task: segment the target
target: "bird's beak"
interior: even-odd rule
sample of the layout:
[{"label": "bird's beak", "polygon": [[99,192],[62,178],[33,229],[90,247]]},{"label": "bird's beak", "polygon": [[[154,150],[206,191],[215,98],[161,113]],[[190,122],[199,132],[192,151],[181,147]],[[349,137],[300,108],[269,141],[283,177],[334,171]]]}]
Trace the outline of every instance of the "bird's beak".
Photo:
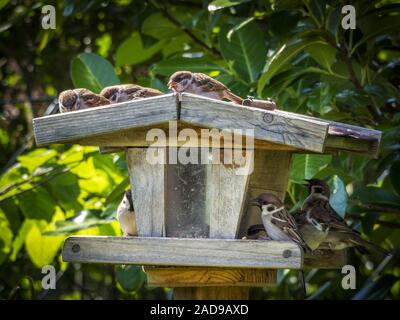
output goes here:
[{"label": "bird's beak", "polygon": [[167,85],[168,85],[168,89],[174,89],[176,86],[177,85],[176,82],[170,81],[169,81]]},{"label": "bird's beak", "polygon": [[301,185],[308,186],[310,182],[310,180],[309,179],[304,179],[304,183]]}]

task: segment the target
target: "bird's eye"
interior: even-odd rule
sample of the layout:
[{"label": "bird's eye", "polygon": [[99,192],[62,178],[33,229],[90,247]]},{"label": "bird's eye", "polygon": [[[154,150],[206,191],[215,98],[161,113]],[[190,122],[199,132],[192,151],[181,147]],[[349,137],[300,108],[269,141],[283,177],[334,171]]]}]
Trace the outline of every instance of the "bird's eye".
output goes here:
[{"label": "bird's eye", "polygon": [[274,211],[276,208],[275,206],[271,204],[267,204],[266,208],[267,206],[267,211],[270,212]]}]

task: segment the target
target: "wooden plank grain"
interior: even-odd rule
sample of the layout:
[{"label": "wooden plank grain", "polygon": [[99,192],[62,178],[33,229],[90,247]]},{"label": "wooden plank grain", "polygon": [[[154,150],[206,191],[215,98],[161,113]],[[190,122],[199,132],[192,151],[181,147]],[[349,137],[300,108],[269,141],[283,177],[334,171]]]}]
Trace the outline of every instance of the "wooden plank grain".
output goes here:
[{"label": "wooden plank grain", "polygon": [[89,137],[116,132],[121,130],[140,127],[148,125],[153,125],[172,120],[178,119],[176,94],[168,94],[162,96],[154,97],[140,100],[136,100],[110,105],[47,116],[33,119],[34,132],[37,145],[45,145],[53,143],[65,143],[83,138],[87,139]]},{"label": "wooden plank grain", "polygon": [[302,267],[302,251],[295,243],[280,241],[264,241],[212,239],[141,237],[108,237],[100,236],[94,237],[72,236],[65,241],[62,255],[64,261],[72,262],[93,263],[127,264],[169,266],[229,267],[240,268],[285,268],[298,269]]},{"label": "wooden plank grain", "polygon": [[160,267],[148,266],[143,268],[147,275],[147,285],[151,287],[169,287],[173,288],[182,287],[192,287],[227,286],[262,287],[274,285],[276,282],[277,271],[273,269],[260,269],[228,268],[181,267]]},{"label": "wooden plank grain", "polygon": [[252,108],[189,94],[183,94],[181,99],[180,118],[183,121],[210,128],[225,129],[254,129],[254,138],[271,142],[295,147],[300,149],[313,151],[320,153],[324,151],[325,141],[327,135],[329,124],[320,121],[298,117],[294,114],[281,114],[277,112]]},{"label": "wooden plank grain", "polygon": [[166,193],[165,186],[166,164],[151,163],[145,158],[150,151],[156,155],[160,155],[163,159],[163,163],[166,163],[166,148],[155,148],[151,150],[140,148],[127,148],[126,155],[128,169],[131,183],[134,207],[136,215],[136,222],[139,236],[154,236],[158,237],[165,236],[165,218],[166,206],[165,197]]}]

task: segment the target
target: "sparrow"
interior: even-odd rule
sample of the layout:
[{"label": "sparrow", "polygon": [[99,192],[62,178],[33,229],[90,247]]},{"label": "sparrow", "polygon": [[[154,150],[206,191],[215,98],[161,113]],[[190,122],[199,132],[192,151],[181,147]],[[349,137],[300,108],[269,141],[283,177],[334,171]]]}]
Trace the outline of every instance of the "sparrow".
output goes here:
[{"label": "sparrow", "polygon": [[106,105],[110,105],[110,101],[106,98],[100,95],[94,93],[87,89],[81,88],[76,89],[67,90],[60,93],[59,98],[59,109],[61,113],[79,110],[95,107]]},{"label": "sparrow", "polygon": [[176,92],[181,93],[185,92],[200,95],[202,96],[219,100],[227,99],[233,102],[242,105],[243,99],[236,95],[231,92],[225,85],[218,81],[202,73],[193,73],[189,71],[178,71],[173,74],[170,78],[168,84],[168,88]]},{"label": "sparrow", "polygon": [[[255,205],[261,209],[261,218],[268,235],[272,240],[283,241],[290,241],[294,242],[302,248],[304,252],[308,252],[311,250],[303,239],[297,227],[296,222],[291,214],[289,214],[281,200],[276,196],[270,193],[262,193],[255,199],[251,201],[251,205]],[[299,272],[299,281],[303,297],[307,295],[306,289],[306,285],[303,268]]]},{"label": "sparrow", "polygon": [[109,86],[105,88],[101,91],[100,95],[108,99],[113,103],[117,103],[122,102],[146,98],[163,95],[162,92],[152,88],[143,87],[135,84],[126,84],[122,85]]},{"label": "sparrow", "polygon": [[125,191],[125,193],[123,198],[118,207],[117,212],[117,217],[124,236],[136,236],[138,235],[136,223],[136,219],[134,209],[132,195],[131,190]]},{"label": "sparrow", "polygon": [[261,210],[261,218],[265,229],[268,235],[272,240],[283,241],[292,241],[299,245],[304,251],[308,252],[309,249],[306,243],[303,239],[299,231],[295,220],[291,214],[289,214],[281,200],[276,196],[270,193],[262,193],[255,199],[251,201],[251,205],[258,206]]},{"label": "sparrow", "polygon": [[348,226],[344,219],[333,209],[329,202],[330,194],[330,189],[326,182],[318,179],[307,180],[309,195],[305,200],[300,211],[294,215],[300,231],[308,246],[313,250],[319,249],[336,250],[342,250],[351,247],[359,247],[362,249],[369,249],[386,255],[390,252],[366,240],[362,239],[359,233]]}]

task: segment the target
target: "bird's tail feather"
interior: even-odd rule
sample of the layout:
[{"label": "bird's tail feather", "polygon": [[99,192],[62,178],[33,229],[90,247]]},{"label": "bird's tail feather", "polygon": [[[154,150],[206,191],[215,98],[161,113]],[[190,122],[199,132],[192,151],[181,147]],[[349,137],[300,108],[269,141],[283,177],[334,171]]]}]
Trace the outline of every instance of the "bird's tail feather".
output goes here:
[{"label": "bird's tail feather", "polygon": [[243,99],[238,96],[234,94],[230,91],[225,90],[224,93],[224,98],[225,98],[235,103],[242,105]]},{"label": "bird's tail feather", "polygon": [[368,250],[370,250],[381,253],[381,254],[385,255],[385,256],[390,254],[390,252],[375,244],[363,239],[359,237],[356,238],[358,239],[351,240],[356,244],[361,246]]}]

